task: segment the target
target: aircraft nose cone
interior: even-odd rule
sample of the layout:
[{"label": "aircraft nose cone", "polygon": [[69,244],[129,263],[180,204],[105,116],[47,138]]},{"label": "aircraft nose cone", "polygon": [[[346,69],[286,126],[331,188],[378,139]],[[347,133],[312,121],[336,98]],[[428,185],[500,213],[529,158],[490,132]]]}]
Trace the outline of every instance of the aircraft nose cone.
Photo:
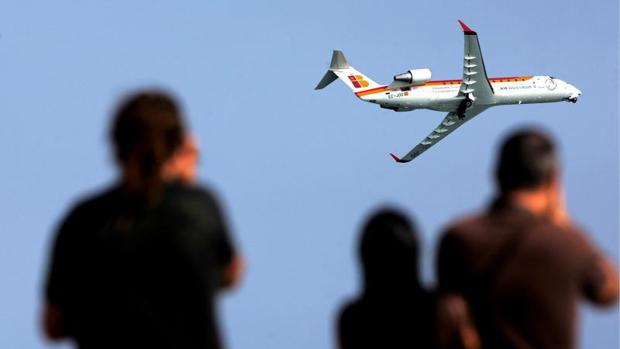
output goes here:
[{"label": "aircraft nose cone", "polygon": [[573,103],[577,101],[578,97],[580,97],[582,93],[580,90],[575,87],[571,85],[569,85],[570,96],[568,97],[569,101],[573,102]]}]

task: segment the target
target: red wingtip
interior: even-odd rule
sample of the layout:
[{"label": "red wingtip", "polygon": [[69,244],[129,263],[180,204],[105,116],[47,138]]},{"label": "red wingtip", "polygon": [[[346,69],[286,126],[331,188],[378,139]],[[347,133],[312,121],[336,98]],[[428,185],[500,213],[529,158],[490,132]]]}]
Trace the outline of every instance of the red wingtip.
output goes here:
[{"label": "red wingtip", "polygon": [[400,163],[401,161],[401,159],[392,153],[390,153],[390,155],[395,161]]},{"label": "red wingtip", "polygon": [[475,35],[475,32],[464,23],[460,20],[458,20],[458,22],[462,28],[465,33],[474,33]]}]

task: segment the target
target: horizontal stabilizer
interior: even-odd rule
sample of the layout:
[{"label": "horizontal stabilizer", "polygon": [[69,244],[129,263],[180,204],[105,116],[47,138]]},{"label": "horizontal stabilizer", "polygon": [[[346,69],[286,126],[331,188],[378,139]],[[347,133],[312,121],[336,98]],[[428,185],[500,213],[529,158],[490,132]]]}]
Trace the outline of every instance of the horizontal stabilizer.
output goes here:
[{"label": "horizontal stabilizer", "polygon": [[328,70],[315,88],[315,90],[323,89],[323,88],[327,86],[338,78],[336,74],[332,71]]}]

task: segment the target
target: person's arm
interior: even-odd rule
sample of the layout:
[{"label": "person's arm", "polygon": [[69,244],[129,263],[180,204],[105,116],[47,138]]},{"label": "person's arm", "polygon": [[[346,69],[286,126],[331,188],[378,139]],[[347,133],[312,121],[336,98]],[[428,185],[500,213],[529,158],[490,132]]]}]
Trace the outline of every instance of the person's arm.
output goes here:
[{"label": "person's arm", "polygon": [[[197,168],[199,155],[200,151],[196,139],[191,135],[186,135],[182,145],[164,165],[162,173],[165,180],[178,180],[186,184],[195,184],[197,181]],[[235,286],[240,279],[244,269],[244,263],[243,258],[237,253],[220,252],[221,255],[220,260],[224,260],[223,264],[226,264],[226,259],[230,258],[230,261],[224,267],[220,285],[223,288],[231,288]],[[218,217],[219,234],[222,235],[218,240],[217,246],[218,250],[232,251],[232,247],[229,240],[227,229],[216,203],[214,203]]]},{"label": "person's arm", "polygon": [[600,285],[594,294],[593,301],[598,304],[603,305],[609,305],[614,303],[618,300],[619,292],[619,284],[618,271],[611,261],[603,257],[598,257],[596,261],[597,267],[599,270],[601,277]]},{"label": "person's arm", "polygon": [[609,258],[604,256],[589,240],[584,232],[573,226],[566,232],[573,238],[576,244],[575,251],[575,256],[579,262],[579,281],[584,297],[596,304],[603,305],[610,305],[617,301],[619,294],[619,282],[618,271],[613,262]]},{"label": "person's arm", "polygon": [[436,331],[438,336],[437,341],[437,345],[439,349],[480,349],[480,340],[478,332],[471,317],[468,305],[462,296],[455,294],[444,294],[438,298]]},{"label": "person's arm", "polygon": [[222,280],[221,284],[222,288],[228,289],[232,288],[237,285],[243,273],[244,269],[244,263],[243,259],[239,254],[235,254],[232,258],[230,262],[225,268],[223,273]]},{"label": "person's arm", "polygon": [[206,193],[209,203],[209,211],[213,218],[212,240],[211,244],[219,276],[219,287],[223,289],[230,289],[239,283],[245,266],[242,256],[234,245],[229,228],[223,213],[217,201],[216,197],[209,193]]},{"label": "person's arm", "polygon": [[438,253],[437,265],[438,285],[437,325],[437,345],[442,349],[451,349],[455,348],[476,349],[480,348],[480,338],[469,311],[469,307],[464,297],[465,288],[467,287],[466,262],[464,246],[456,231],[450,229],[442,235]]},{"label": "person's arm", "polygon": [[566,198],[564,190],[559,183],[559,179],[556,179],[552,184],[549,193],[549,205],[546,214],[547,217],[556,225],[563,228],[567,228],[571,226],[571,218],[567,209]]},{"label": "person's arm", "polygon": [[587,255],[592,255],[593,263],[586,263],[585,271],[583,273],[585,277],[583,282],[586,295],[591,301],[601,305],[607,305],[612,304],[618,299],[619,293],[619,285],[618,270],[610,260],[600,255],[590,243],[583,232],[572,225],[570,216],[567,209],[565,193],[558,179],[551,185],[548,216],[553,223],[560,227],[575,232],[580,240],[579,244],[585,250]]},{"label": "person's arm", "polygon": [[439,248],[437,263],[438,287],[440,293],[449,293],[460,294],[464,291],[465,283],[465,263],[464,250],[461,242],[456,233],[452,230],[448,230],[442,236]]}]

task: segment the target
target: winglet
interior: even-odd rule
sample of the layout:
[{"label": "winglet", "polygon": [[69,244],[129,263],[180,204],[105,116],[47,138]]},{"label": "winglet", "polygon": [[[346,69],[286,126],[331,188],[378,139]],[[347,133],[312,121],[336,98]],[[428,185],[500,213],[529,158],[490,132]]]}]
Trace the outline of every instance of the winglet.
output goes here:
[{"label": "winglet", "polygon": [[474,31],[470,28],[464,23],[460,20],[458,20],[458,22],[462,28],[465,34],[475,35],[477,33]]},{"label": "winglet", "polygon": [[390,153],[390,155],[396,162],[400,163],[404,163],[405,161],[402,160],[398,157],[392,153]]}]

